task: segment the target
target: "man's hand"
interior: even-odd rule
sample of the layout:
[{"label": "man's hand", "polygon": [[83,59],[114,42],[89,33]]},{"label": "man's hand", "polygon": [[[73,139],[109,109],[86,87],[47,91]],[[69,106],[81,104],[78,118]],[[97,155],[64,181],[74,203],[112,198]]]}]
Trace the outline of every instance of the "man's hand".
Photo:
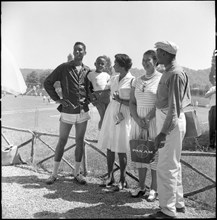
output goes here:
[{"label": "man's hand", "polygon": [[155,141],[155,150],[157,150],[162,147],[162,145],[166,138],[166,134],[162,133],[160,133],[156,136]]},{"label": "man's hand", "polygon": [[74,109],[75,107],[69,100],[65,99],[60,99],[55,102],[58,103],[62,105],[63,107],[67,107],[72,106]]}]

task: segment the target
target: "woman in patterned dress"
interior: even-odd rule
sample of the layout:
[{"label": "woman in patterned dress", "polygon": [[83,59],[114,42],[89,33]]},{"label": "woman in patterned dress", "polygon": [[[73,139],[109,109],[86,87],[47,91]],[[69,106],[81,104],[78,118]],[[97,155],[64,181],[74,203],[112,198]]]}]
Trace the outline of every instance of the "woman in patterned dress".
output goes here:
[{"label": "woman in patterned dress", "polygon": [[[157,88],[162,74],[156,70],[157,62],[156,52],[153,50],[149,50],[144,53],[142,63],[143,66],[146,71],[146,74],[139,77],[133,82],[131,93],[130,102],[130,110],[132,117],[131,131],[130,135],[130,139],[134,139],[139,138],[140,134],[145,140],[147,137],[147,128],[149,132],[149,138],[153,141],[157,134],[156,131],[155,106],[156,94]],[[138,197],[143,196],[146,192],[145,183],[147,168],[151,169],[152,180],[149,194],[148,201],[154,201],[157,196],[157,182],[156,171],[158,156],[158,151],[156,154],[155,160],[150,164],[141,163],[137,162],[131,162],[138,170],[139,178],[139,186],[140,187],[130,192],[132,197]]]},{"label": "woman in patterned dress", "polygon": [[[105,186],[105,187],[113,185],[114,182],[113,169],[115,158],[115,153],[117,153],[119,158],[120,166],[120,181],[118,185],[114,188],[114,191],[118,191],[123,189],[127,186],[125,178],[126,174],[127,158],[127,154],[129,150],[129,138],[131,126],[131,118],[129,108],[129,103],[131,87],[132,81],[134,78],[129,71],[132,65],[132,61],[128,55],[124,54],[115,54],[114,68],[115,72],[120,74],[112,76],[108,84],[113,95],[113,98],[110,102],[106,110],[103,121],[98,141],[98,148],[102,150],[107,152],[107,158],[108,178],[104,180],[101,186]],[[123,117],[121,121],[116,119],[119,112],[121,112]]]}]

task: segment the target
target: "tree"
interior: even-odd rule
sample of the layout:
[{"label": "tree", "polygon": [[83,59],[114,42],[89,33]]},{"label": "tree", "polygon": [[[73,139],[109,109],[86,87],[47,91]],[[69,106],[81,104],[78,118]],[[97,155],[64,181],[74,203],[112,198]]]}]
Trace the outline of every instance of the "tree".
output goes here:
[{"label": "tree", "polygon": [[40,82],[42,89],[44,86],[44,82],[48,75],[50,75],[50,71],[46,71],[46,72],[41,73],[39,78],[39,82]]},{"label": "tree", "polygon": [[69,53],[68,57],[67,55],[67,60],[68,62],[73,60],[73,57],[71,53]]},{"label": "tree", "polygon": [[38,73],[36,71],[32,71],[31,73],[27,75],[26,79],[26,83],[28,84],[32,84],[33,85],[34,84],[35,85],[39,84],[39,80]]},{"label": "tree", "polygon": [[215,80],[216,65],[216,50],[214,50],[213,53],[211,64],[211,68],[209,76],[209,81],[212,83],[210,84],[214,84],[214,82],[216,79]]}]

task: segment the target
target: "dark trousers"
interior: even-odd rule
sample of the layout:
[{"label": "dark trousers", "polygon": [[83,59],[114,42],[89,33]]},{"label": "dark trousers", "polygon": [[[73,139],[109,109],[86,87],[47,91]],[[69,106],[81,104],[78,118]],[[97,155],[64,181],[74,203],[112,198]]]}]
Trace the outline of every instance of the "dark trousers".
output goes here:
[{"label": "dark trousers", "polygon": [[208,119],[209,121],[209,135],[210,147],[215,148],[216,146],[216,106],[212,106],[209,111]]}]

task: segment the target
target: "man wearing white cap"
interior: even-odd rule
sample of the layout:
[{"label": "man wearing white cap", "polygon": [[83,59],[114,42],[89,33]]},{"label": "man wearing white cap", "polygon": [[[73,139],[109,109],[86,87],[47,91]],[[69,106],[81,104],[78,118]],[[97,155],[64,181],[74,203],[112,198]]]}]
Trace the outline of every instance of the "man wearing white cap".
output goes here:
[{"label": "man wearing white cap", "polygon": [[[181,165],[180,161],[181,157],[182,143],[186,130],[186,121],[183,109],[191,103],[190,89],[187,75],[183,70],[176,62],[176,55],[178,48],[177,44],[167,41],[156,42],[158,63],[164,65],[165,69],[158,86],[157,92],[156,111],[157,136],[155,139],[155,144],[156,148],[159,148],[159,159],[157,167],[157,177],[158,185],[159,205],[161,210],[156,213],[148,216],[151,218],[176,218],[178,212],[185,212],[185,207],[183,195],[183,190],[181,172]],[[166,142],[162,148],[162,141]]]}]

